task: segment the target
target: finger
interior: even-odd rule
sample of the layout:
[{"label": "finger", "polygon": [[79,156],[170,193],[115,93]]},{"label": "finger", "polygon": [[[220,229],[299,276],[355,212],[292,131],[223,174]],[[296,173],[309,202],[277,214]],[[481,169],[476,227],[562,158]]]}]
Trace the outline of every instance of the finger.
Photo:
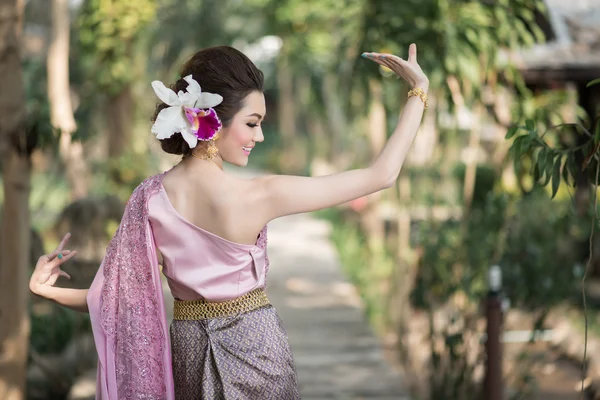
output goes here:
[{"label": "finger", "polygon": [[370,60],[375,62],[381,65],[385,65],[386,61],[386,55],[377,53],[369,53],[367,56]]},{"label": "finger", "polygon": [[388,54],[380,53],[369,52],[367,53],[363,53],[363,56],[373,61],[375,61],[383,59],[392,55]]},{"label": "finger", "polygon": [[375,61],[376,59],[376,55],[374,53],[366,52],[362,54],[363,57],[368,59],[372,61]]},{"label": "finger", "polygon": [[390,69],[395,73],[406,81],[410,83],[409,74],[406,73],[406,69],[410,68],[410,64],[405,60],[397,56],[391,54],[371,53],[365,53],[366,57],[377,63]]},{"label": "finger", "polygon": [[58,251],[60,250],[55,250],[55,251],[45,256],[48,262],[52,261],[56,258],[58,257],[60,259],[65,256],[71,253],[71,251],[70,250],[66,250]]},{"label": "finger", "polygon": [[384,63],[393,65],[396,64],[402,67],[402,63],[403,59],[399,57],[392,54],[376,54],[373,58],[374,61],[383,61]]},{"label": "finger", "polygon": [[403,67],[401,64],[387,57],[383,59],[382,60],[382,64],[404,79],[406,80],[407,76]]},{"label": "finger", "polygon": [[382,58],[379,63],[383,66],[397,74],[401,73],[402,72],[398,70],[398,66],[390,61],[389,59],[383,58]]},{"label": "finger", "polygon": [[60,270],[59,271],[59,275],[64,277],[70,280],[71,278],[69,274],[64,271]]},{"label": "finger", "polygon": [[406,68],[409,64],[406,60],[398,56],[391,54],[387,55],[386,54],[384,60],[391,63],[396,65],[400,68]]},{"label": "finger", "polygon": [[61,253],[64,254],[62,258],[59,259],[57,256],[56,260],[58,260],[59,264],[62,264],[66,262],[72,258],[77,254],[77,251],[71,251],[67,254]]},{"label": "finger", "polygon": [[68,241],[71,236],[71,234],[70,232],[66,234],[65,235],[59,244],[55,251],[61,251],[64,247]]},{"label": "finger", "polygon": [[381,56],[381,57],[379,60],[381,63],[389,68],[393,69],[397,69],[398,67],[397,63],[394,62],[390,57],[386,56]]},{"label": "finger", "polygon": [[407,61],[399,57],[395,56],[386,57],[386,62],[388,62],[396,72],[400,74],[404,77],[408,77],[413,69],[411,64]]},{"label": "finger", "polygon": [[417,49],[416,44],[412,43],[409,47],[409,54],[408,61],[414,63],[418,62],[417,61]]},{"label": "finger", "polygon": [[386,56],[390,56],[390,54],[381,53],[371,52],[372,53],[367,53],[367,55],[369,58],[376,59],[385,58]]},{"label": "finger", "polygon": [[389,68],[388,64],[387,66],[385,62],[386,61],[380,60],[372,60],[377,64],[378,64],[383,67]]},{"label": "finger", "polygon": [[46,268],[50,269],[54,268],[64,263],[74,257],[77,253],[77,251],[70,251],[66,250],[65,252],[58,253],[53,259],[46,264]]}]

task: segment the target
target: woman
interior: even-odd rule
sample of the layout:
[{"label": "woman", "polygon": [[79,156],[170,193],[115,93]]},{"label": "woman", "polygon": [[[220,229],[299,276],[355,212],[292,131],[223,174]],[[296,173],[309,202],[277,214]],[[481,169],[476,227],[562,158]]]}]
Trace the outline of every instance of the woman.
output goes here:
[{"label": "woman", "polygon": [[[266,113],[262,74],[246,56],[231,47],[218,47],[201,50],[184,65],[180,79],[169,90],[158,80],[151,84],[163,103],[158,106],[152,129],[166,152],[182,155],[182,161],[167,172],[147,179],[138,186],[129,200],[119,228],[108,246],[106,255],[89,290],[66,289],[54,286],[58,276],[69,277],[60,267],[77,253],[63,249],[68,239],[68,234],[54,252],[40,258],[30,281],[31,292],[69,308],[90,313],[99,358],[97,388],[97,399],[300,399],[298,384],[286,333],[277,314],[264,293],[269,265],[266,249],[266,223],[278,217],[331,207],[390,187],[396,179],[419,126],[427,101],[428,80],[417,63],[416,45],[412,44],[407,61],[392,55],[365,52],[363,56],[391,69],[413,88],[395,130],[377,159],[368,167],[320,177],[268,176],[247,180],[234,178],[222,171],[223,162],[245,167],[253,147],[264,140],[261,125]],[[159,271],[160,263],[175,299],[174,320],[168,332]]]}]

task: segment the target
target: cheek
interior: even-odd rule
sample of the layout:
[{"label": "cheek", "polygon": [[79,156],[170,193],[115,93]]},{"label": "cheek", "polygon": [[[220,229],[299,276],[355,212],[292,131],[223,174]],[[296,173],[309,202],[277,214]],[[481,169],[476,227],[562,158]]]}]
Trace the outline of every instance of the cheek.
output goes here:
[{"label": "cheek", "polygon": [[236,145],[243,146],[249,143],[253,136],[251,129],[244,125],[242,126],[230,127],[228,134],[228,142]]}]

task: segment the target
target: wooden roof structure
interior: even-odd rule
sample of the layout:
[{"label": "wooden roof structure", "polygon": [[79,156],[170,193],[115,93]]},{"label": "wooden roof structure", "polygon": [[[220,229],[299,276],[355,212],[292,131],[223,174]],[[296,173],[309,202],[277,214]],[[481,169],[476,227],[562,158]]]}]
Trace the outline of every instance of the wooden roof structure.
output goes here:
[{"label": "wooden roof structure", "polygon": [[515,61],[521,70],[526,81],[530,83],[539,83],[551,81],[572,81],[579,82],[592,80],[600,77],[600,0],[544,0],[548,10],[546,31],[548,38],[546,43],[536,45],[515,55]]}]

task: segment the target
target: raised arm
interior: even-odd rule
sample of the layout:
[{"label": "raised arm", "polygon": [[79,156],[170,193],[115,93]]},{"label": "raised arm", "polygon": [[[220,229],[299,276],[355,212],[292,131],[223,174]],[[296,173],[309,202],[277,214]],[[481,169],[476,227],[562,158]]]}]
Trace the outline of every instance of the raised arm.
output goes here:
[{"label": "raised arm", "polygon": [[[409,97],[394,132],[374,162],[368,168],[347,171],[321,177],[308,177],[277,175],[258,178],[261,207],[265,212],[268,220],[287,215],[318,210],[336,205],[391,187],[397,178],[420,125],[424,109],[424,101],[418,97]],[[407,61],[389,54],[365,53],[366,57],[391,69],[406,81],[413,88],[420,88],[426,94],[429,84],[428,80],[417,63],[416,45],[412,44],[409,50],[409,57]]]}]

